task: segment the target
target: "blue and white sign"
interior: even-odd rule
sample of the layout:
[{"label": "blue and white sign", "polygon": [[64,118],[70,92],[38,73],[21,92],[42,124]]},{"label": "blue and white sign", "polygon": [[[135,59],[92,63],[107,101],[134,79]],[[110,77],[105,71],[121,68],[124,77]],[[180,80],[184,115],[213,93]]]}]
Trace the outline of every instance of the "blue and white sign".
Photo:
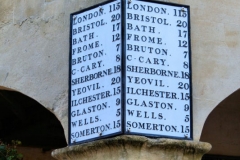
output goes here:
[{"label": "blue and white sign", "polygon": [[70,50],[69,111],[69,139],[70,145],[87,142],[93,140],[124,134],[141,135],[152,137],[163,137],[192,140],[192,116],[191,65],[190,32],[190,10],[189,6],[148,0],[110,0],[87,9],[71,14]]},{"label": "blue and white sign", "polygon": [[163,4],[155,2],[133,0],[131,1],[126,1],[125,24],[126,58],[126,83],[125,88],[126,94],[125,109],[126,115],[125,130],[132,134],[137,134],[166,137],[186,138],[191,139],[191,95],[190,54],[189,8],[185,6]]}]

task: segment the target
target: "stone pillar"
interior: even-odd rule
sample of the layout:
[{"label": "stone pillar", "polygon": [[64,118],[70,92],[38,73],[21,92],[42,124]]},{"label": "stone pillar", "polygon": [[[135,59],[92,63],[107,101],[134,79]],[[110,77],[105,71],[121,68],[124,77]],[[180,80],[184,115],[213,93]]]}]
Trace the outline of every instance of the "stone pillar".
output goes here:
[{"label": "stone pillar", "polygon": [[211,145],[209,143],[192,141],[182,140],[177,140],[161,138],[156,138],[156,139],[139,136],[122,135],[112,138],[104,139],[83,144],[64,148],[55,150],[51,153],[53,157],[59,160],[201,160],[202,156],[206,153],[211,149]]}]

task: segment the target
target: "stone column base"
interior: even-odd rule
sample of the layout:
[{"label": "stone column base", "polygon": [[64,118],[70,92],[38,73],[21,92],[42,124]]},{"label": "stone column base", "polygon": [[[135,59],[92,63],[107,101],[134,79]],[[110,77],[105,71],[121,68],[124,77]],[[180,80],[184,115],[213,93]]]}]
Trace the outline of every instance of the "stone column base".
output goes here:
[{"label": "stone column base", "polygon": [[141,136],[122,135],[117,137],[105,139],[100,140],[83,144],[64,148],[55,150],[51,153],[53,157],[59,160],[201,160],[202,156],[206,153],[211,149],[211,145],[209,143],[192,141],[182,140],[177,140],[161,138],[154,139]]}]

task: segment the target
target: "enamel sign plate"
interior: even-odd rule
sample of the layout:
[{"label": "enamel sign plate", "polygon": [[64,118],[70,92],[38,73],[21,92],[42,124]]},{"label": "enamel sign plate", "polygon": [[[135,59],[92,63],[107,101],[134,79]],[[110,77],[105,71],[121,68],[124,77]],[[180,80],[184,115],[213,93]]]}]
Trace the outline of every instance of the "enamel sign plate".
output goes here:
[{"label": "enamel sign plate", "polygon": [[90,140],[97,139],[118,134],[122,132],[121,99],[121,46],[121,1],[109,1],[108,2],[95,6],[83,11],[71,14],[71,37],[70,41],[71,45],[70,54],[70,93],[70,107],[69,114],[70,120],[69,124],[70,128],[70,143],[73,144]]},{"label": "enamel sign plate", "polygon": [[191,95],[190,56],[189,6],[185,6],[148,1],[142,1],[132,0],[131,2],[126,1],[125,23],[126,59],[126,84],[125,88],[126,96],[125,107],[126,105],[125,113],[126,117],[125,128],[126,132],[130,134],[137,134],[161,137],[170,137],[191,139]]},{"label": "enamel sign plate", "polygon": [[156,1],[134,0],[129,1],[111,0],[81,11],[71,14],[70,50],[69,111],[69,141],[71,145],[122,134],[142,135],[152,137],[163,137],[192,140],[192,104],[191,65],[190,30],[190,10],[189,6]]}]

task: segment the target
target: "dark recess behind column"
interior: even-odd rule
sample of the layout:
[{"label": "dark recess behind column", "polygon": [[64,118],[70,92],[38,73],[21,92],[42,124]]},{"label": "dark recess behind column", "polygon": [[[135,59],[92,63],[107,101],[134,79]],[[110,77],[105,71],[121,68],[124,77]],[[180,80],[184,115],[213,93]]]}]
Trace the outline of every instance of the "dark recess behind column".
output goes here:
[{"label": "dark recess behind column", "polygon": [[19,140],[22,142],[22,146],[34,147],[47,148],[52,149],[64,147],[67,145],[65,140],[64,133],[63,129],[59,121],[55,116],[55,115],[45,108],[40,104],[36,101],[18,92],[10,91],[0,90],[0,139],[4,141],[9,143],[13,140]]}]

